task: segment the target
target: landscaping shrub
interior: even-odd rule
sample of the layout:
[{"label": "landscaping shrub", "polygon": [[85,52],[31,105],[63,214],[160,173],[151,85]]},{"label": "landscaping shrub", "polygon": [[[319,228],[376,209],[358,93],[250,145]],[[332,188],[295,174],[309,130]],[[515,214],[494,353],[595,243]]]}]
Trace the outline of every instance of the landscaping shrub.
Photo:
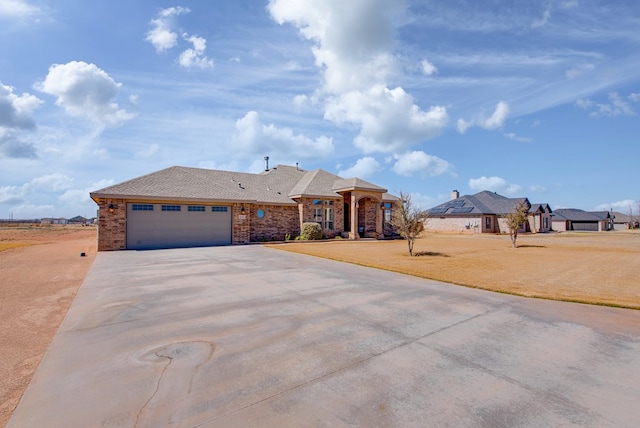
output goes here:
[{"label": "landscaping shrub", "polygon": [[322,240],[322,231],[321,227],[318,223],[312,222],[305,222],[302,226],[300,237],[301,240]]}]

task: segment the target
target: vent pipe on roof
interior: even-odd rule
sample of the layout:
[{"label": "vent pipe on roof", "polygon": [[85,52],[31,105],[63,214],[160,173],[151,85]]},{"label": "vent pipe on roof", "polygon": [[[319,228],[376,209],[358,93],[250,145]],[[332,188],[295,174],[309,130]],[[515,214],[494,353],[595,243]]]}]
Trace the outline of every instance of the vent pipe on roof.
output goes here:
[{"label": "vent pipe on roof", "polygon": [[269,160],[269,156],[265,156],[264,158],[265,162],[265,171],[269,171],[269,163],[268,165]]},{"label": "vent pipe on roof", "polygon": [[296,162],[296,170],[299,170],[299,164],[300,163]]},{"label": "vent pipe on roof", "polygon": [[451,194],[451,200],[454,200],[459,198],[459,196],[460,196],[458,191],[457,190],[453,190]]}]

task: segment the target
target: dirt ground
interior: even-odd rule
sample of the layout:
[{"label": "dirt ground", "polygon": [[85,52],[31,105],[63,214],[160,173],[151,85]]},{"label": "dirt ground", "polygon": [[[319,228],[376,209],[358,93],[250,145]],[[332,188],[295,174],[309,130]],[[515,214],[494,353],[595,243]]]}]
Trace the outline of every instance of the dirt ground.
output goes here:
[{"label": "dirt ground", "polygon": [[0,426],[5,426],[49,345],[94,260],[96,252],[96,231],[94,227],[71,226],[25,227],[0,227],[0,345]]},{"label": "dirt ground", "polygon": [[[340,240],[308,243],[292,242],[274,245],[275,248],[315,255],[453,283],[522,295],[619,306],[640,309],[640,232],[610,232],[606,233],[574,233],[527,235],[518,237],[518,249],[511,249],[509,236],[428,234],[415,243],[416,257],[408,258],[405,241],[364,241],[356,242]],[[96,253],[96,230],[92,227],[0,228],[0,413],[0,426],[6,425],[90,268]]]},{"label": "dirt ground", "polygon": [[519,295],[570,301],[618,306],[640,309],[640,234],[637,230],[619,232],[559,233],[520,235],[517,241],[518,248],[512,249],[509,235],[476,235],[428,234],[416,241],[414,252],[417,256],[409,257],[406,241],[346,241],[342,240],[310,243],[292,242],[274,246],[281,249],[329,258],[452,283]]}]

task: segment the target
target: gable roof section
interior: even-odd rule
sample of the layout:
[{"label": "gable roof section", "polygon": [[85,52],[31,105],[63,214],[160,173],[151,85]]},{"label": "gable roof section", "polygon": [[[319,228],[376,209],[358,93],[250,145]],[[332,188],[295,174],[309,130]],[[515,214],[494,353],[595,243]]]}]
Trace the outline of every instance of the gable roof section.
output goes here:
[{"label": "gable roof section", "polygon": [[340,179],[340,177],[320,169],[306,172],[304,175],[288,193],[289,197],[296,198],[303,196],[310,197],[320,197],[337,198],[341,196],[332,190],[333,184],[336,180]]},{"label": "gable roof section", "polygon": [[427,210],[427,214],[442,216],[450,215],[463,216],[475,216],[483,214],[490,215],[503,215],[511,212],[519,201],[525,201],[528,207],[532,207],[527,198],[508,198],[493,192],[487,191],[483,191],[473,195],[464,195]]},{"label": "gable roof section", "polygon": [[371,191],[384,193],[388,190],[381,187],[359,178],[353,178],[343,179],[338,177],[338,179],[334,182],[332,187],[334,191],[338,192],[358,190]]},{"label": "gable roof section", "polygon": [[104,197],[150,199],[181,199],[223,201],[249,201],[278,204],[294,204],[286,195],[304,173],[293,168],[274,169],[265,174],[254,174],[174,166],[95,191],[90,194],[93,199]]},{"label": "gable roof section", "polygon": [[[301,196],[336,199],[342,197],[335,189],[335,183],[344,183],[384,193],[385,189],[357,178],[345,180],[336,175],[320,169],[305,171],[295,167],[279,165],[269,170],[256,174],[175,166],[158,171],[92,192],[89,195],[95,200],[102,198],[116,198],[146,200],[183,200],[227,202],[247,202],[284,205],[294,205],[292,198]],[[393,195],[387,195],[389,200],[393,200]]]},{"label": "gable roof section", "polygon": [[557,209],[554,214],[553,220],[555,221],[559,220],[562,221],[567,220],[575,222],[589,222],[605,220],[610,218],[610,213],[607,211],[602,211],[588,212],[583,210],[571,208],[564,209]]}]

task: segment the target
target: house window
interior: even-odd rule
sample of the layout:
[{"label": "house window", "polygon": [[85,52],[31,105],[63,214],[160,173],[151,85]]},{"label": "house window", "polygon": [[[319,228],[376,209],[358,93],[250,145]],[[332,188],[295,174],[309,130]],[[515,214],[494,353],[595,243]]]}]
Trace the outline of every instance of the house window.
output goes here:
[{"label": "house window", "polygon": [[313,211],[313,221],[319,223],[323,229],[328,230],[333,230],[335,225],[334,222],[334,208],[335,200],[326,200],[316,199],[312,201],[314,206]]},{"label": "house window", "polygon": [[383,204],[384,210],[384,222],[386,227],[390,227],[389,226],[391,222],[391,203],[387,202]]},{"label": "house window", "polygon": [[179,205],[162,205],[162,211],[179,211],[181,210],[181,206]]},{"label": "house window", "polygon": [[493,228],[492,227],[491,217],[485,217],[485,229],[489,230]]},{"label": "house window", "polygon": [[205,206],[188,206],[188,211],[191,212],[205,212]]},{"label": "house window", "polygon": [[132,210],[135,211],[153,211],[153,205],[151,204],[132,204]]},{"label": "house window", "polygon": [[333,230],[334,228],[334,209],[331,207],[325,207],[325,211],[324,213],[325,215],[324,220],[325,218],[324,228],[328,230]]},{"label": "house window", "polygon": [[228,212],[228,208],[230,207],[224,206],[212,206],[212,212]]}]

